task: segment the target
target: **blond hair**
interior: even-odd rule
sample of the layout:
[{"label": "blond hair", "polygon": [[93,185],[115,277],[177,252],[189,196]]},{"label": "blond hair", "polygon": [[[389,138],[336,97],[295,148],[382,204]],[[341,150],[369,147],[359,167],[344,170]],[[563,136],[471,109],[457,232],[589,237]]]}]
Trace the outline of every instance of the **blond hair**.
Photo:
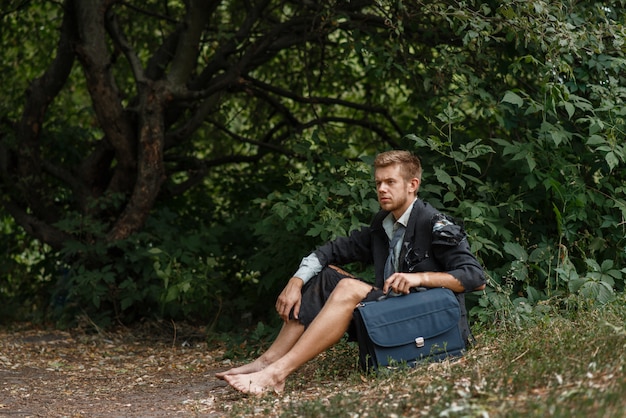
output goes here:
[{"label": "blond hair", "polygon": [[421,162],[419,158],[408,151],[396,150],[381,153],[377,155],[374,161],[374,167],[375,169],[392,165],[399,164],[401,168],[401,172],[405,180],[409,181],[413,178],[418,178],[421,182],[422,170]]}]

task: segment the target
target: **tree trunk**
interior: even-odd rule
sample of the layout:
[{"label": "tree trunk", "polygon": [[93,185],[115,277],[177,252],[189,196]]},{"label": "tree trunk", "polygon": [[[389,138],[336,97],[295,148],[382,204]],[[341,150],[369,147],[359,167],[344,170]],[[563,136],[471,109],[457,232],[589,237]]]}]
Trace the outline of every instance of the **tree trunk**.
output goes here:
[{"label": "tree trunk", "polygon": [[139,142],[137,158],[137,174],[135,184],[127,205],[109,233],[107,237],[109,241],[117,240],[125,238],[142,227],[147,218],[160,191],[161,186],[165,178],[163,163],[164,128],[163,119],[165,104],[168,100],[169,95],[164,87],[164,83],[147,83],[142,90],[140,104],[141,111],[139,121]]}]

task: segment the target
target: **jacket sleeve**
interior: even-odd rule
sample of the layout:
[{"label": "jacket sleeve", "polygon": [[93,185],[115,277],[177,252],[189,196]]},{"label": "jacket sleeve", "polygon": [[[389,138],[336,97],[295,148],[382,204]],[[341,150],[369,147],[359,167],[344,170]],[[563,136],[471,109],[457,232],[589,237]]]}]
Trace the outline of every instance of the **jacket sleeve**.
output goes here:
[{"label": "jacket sleeve", "polygon": [[351,232],[348,237],[340,237],[321,246],[315,252],[322,266],[327,266],[331,264],[336,264],[340,265],[355,262],[372,263],[371,244],[371,227],[362,227],[362,228]]},{"label": "jacket sleeve", "polygon": [[467,292],[471,292],[485,284],[484,270],[470,249],[465,231],[462,224],[456,222],[451,218],[442,214],[436,214],[432,220],[432,247],[433,256],[441,267],[443,271],[447,272],[459,280]]}]

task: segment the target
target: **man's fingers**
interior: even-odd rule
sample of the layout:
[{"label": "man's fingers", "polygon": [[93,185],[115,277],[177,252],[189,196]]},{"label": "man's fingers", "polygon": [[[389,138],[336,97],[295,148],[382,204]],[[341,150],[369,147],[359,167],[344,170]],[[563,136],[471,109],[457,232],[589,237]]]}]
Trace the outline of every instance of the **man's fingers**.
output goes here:
[{"label": "man's fingers", "polygon": [[285,303],[281,300],[279,299],[276,304],[276,311],[280,314],[278,315],[282,315],[282,313],[284,309]]},{"label": "man's fingers", "polygon": [[387,293],[392,286],[394,281],[395,274],[392,274],[385,282],[383,288],[383,292],[386,293]]},{"label": "man's fingers", "polygon": [[279,312],[279,315],[283,321],[287,322],[289,320],[288,316],[288,312],[284,309]]},{"label": "man's fingers", "polygon": [[385,283],[383,290],[384,290],[386,294],[390,289],[396,293],[400,293],[400,289],[402,284],[402,277],[399,273],[394,273]]},{"label": "man's fingers", "polygon": [[295,319],[299,319],[299,312],[301,304],[298,300],[294,306],[293,310]]},{"label": "man's fingers", "polygon": [[292,305],[286,304],[285,304],[282,309],[282,316],[286,321],[289,319],[290,307]]},{"label": "man's fingers", "polygon": [[276,310],[278,314],[284,321],[288,320],[288,313],[289,312],[285,313],[287,304],[281,300],[279,299],[276,304]]},{"label": "man's fingers", "polygon": [[410,292],[410,287],[411,287],[410,283],[403,275],[398,273],[395,273],[386,280],[383,288],[383,292],[386,293],[390,290],[394,291],[395,293],[399,293],[406,294]]}]

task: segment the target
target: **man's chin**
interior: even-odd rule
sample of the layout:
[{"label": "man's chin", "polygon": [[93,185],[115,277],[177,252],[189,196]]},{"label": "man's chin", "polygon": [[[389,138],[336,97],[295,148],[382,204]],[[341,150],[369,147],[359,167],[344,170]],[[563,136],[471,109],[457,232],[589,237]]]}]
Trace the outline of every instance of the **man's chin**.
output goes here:
[{"label": "man's chin", "polygon": [[384,202],[379,202],[381,209],[388,211],[392,211],[394,208],[393,202],[389,201],[382,201]]}]

